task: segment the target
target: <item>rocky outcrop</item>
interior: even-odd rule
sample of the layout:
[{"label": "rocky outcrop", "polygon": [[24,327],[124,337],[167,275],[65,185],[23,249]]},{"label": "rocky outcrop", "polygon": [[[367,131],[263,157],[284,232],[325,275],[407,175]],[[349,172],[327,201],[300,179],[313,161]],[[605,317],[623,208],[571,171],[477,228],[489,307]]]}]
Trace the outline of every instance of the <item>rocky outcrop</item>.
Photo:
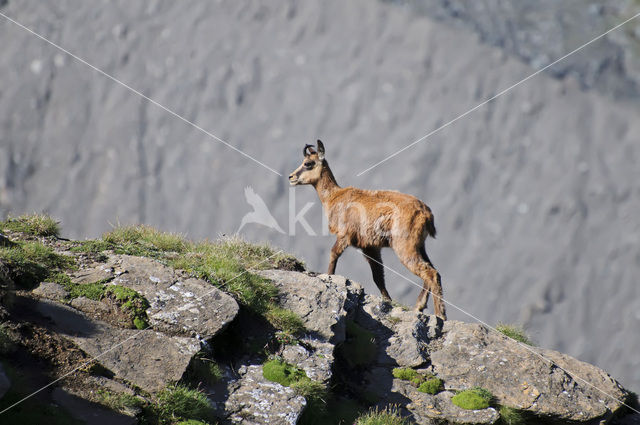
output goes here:
[{"label": "rocky outcrop", "polygon": [[200,342],[194,338],[170,336],[150,329],[145,330],[122,329],[90,318],[86,315],[70,307],[46,300],[40,300],[34,307],[40,314],[51,320],[53,330],[69,338],[82,350],[120,378],[130,382],[149,392],[155,392],[166,387],[167,384],[181,379],[192,358],[200,349]]},{"label": "rocky outcrop", "polygon": [[145,297],[150,305],[147,314],[151,325],[154,329],[167,333],[194,336],[205,339],[211,338],[231,322],[238,312],[238,305],[232,297],[203,280],[194,278],[175,270],[149,258],[121,255],[111,255],[107,261],[81,271],[72,276],[74,281],[84,283],[106,280],[111,284],[121,285],[133,289]]},{"label": "rocky outcrop", "polygon": [[[335,346],[345,340],[345,324],[347,316],[353,314],[363,293],[361,286],[341,276],[317,275],[277,270],[258,271],[261,276],[271,280],[278,288],[280,293],[279,304],[283,307],[289,309],[302,318],[306,331],[296,342],[282,344],[279,353],[283,360],[303,370],[310,379],[329,385],[332,375],[332,369],[335,359]],[[295,424],[306,404],[304,397],[297,395],[292,389],[267,380],[262,376],[262,364],[244,365],[237,370],[237,376],[228,380],[226,391],[230,394],[224,403],[224,414],[232,423],[255,424]]]},{"label": "rocky outcrop", "polygon": [[[365,382],[363,390],[377,394],[379,407],[397,404],[419,424],[430,424],[445,420],[449,423],[490,424],[498,420],[499,414],[492,408],[475,411],[464,410],[452,404],[451,399],[455,391],[480,387],[487,389],[494,395],[497,403],[524,411],[541,418],[585,423],[610,419],[614,413],[621,410],[627,394],[615,380],[599,368],[554,351],[526,346],[482,325],[451,321],[443,322],[436,317],[385,304],[379,297],[367,295],[355,315],[357,323],[374,334],[377,347],[377,358],[364,374]],[[433,374],[444,381],[445,391],[435,395],[421,393],[410,382],[394,378],[392,368],[397,366],[413,368],[421,372]]]},{"label": "rocky outcrop", "polygon": [[479,386],[489,389],[499,403],[527,411],[537,416],[548,417],[569,421],[584,422],[611,417],[613,412],[619,411],[627,394],[614,379],[601,369],[558,352],[525,345],[478,324],[450,321],[445,323],[439,348],[430,352],[431,366],[434,372],[445,381],[447,386],[453,388],[468,388]]},{"label": "rocky outcrop", "polygon": [[[199,381],[222,423],[247,424],[297,424],[311,403],[300,391],[265,378],[263,364],[269,355],[304,371],[308,379],[332,389],[339,381],[364,408],[397,406],[401,414],[417,424],[494,424],[500,420],[499,406],[513,407],[541,421],[552,420],[567,423],[604,423],[621,414],[627,393],[610,375],[596,367],[555,351],[522,345],[483,325],[441,320],[435,316],[415,312],[399,304],[384,302],[379,296],[365,295],[361,286],[341,276],[278,270],[254,271],[275,284],[280,295],[272,300],[301,318],[305,329],[301,335],[282,335],[266,324],[256,332],[269,332],[266,345],[258,352],[220,361],[221,377],[212,382]],[[69,406],[79,406],[86,417],[94,410],[84,397],[88,388],[133,396],[137,388],[152,394],[187,376],[196,354],[204,348],[213,357],[222,344],[223,330],[234,321],[229,331],[250,334],[254,329],[242,328],[245,318],[238,317],[238,305],[229,295],[208,284],[151,259],[122,255],[111,255],[102,263],[83,264],[72,276],[72,285],[85,285],[97,282],[104,285],[119,285],[135,290],[149,301],[147,312],[151,326],[141,330],[121,328],[100,318],[108,316],[111,306],[102,299],[73,298],[61,284],[44,282],[25,296],[20,308],[37,318],[46,331],[73,343],[88,361],[93,358],[108,372],[87,377],[81,387],[74,389],[73,382],[56,389],[57,402]],[[494,395],[491,407],[466,411],[452,402],[455,392],[475,387],[485,388]],[[424,376],[433,375],[443,381],[443,387],[434,394],[419,391],[415,382],[402,379],[393,373],[394,368],[408,368]],[[127,425],[135,413],[120,415],[104,412],[103,418]],[[362,349],[371,351],[357,361],[348,357]],[[0,391],[9,385],[0,370]],[[626,417],[622,423],[633,423],[633,417]]]},{"label": "rocky outcrop", "polygon": [[292,425],[296,424],[306,404],[305,398],[299,395],[292,389],[267,380],[263,376],[261,366],[253,365],[239,369],[240,378],[232,382],[229,386],[230,394],[224,406],[228,421],[235,424],[257,424]]}]

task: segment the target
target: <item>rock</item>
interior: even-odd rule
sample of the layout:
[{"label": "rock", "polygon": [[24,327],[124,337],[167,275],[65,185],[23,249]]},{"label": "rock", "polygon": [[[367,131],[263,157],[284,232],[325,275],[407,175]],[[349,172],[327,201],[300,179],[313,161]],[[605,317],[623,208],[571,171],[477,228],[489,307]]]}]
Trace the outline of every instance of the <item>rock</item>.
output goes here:
[{"label": "rock", "polygon": [[451,400],[455,393],[445,391],[432,395],[420,392],[413,386],[406,381],[394,380],[393,391],[403,395],[411,401],[404,406],[411,413],[412,419],[418,424],[435,424],[443,422],[457,424],[493,424],[497,422],[500,416],[498,412],[493,408],[489,408],[478,410],[466,410],[454,405]]},{"label": "rock", "polygon": [[306,401],[304,397],[295,394],[294,389],[266,380],[262,375],[262,366],[253,365],[246,367],[245,372],[232,386],[234,387],[225,404],[225,410],[230,413],[228,418],[232,423],[241,424],[255,424],[292,425],[296,424],[298,419],[306,405]]},{"label": "rock", "polygon": [[209,339],[226,327],[237,315],[239,308],[235,300],[230,296],[203,280],[189,277],[152,259],[125,255],[111,255],[107,262],[77,273],[72,277],[75,282],[89,282],[112,278],[109,283],[121,285],[133,289],[145,297],[151,303],[147,313],[151,327],[166,333],[189,335],[196,334],[205,339]]},{"label": "rock", "polygon": [[90,315],[91,317],[101,319],[105,316],[110,315],[110,308],[105,304],[99,301],[94,300],[84,297],[79,297],[71,300],[70,305],[75,308]]},{"label": "rock", "polygon": [[[346,317],[354,313],[362,294],[362,287],[341,276],[331,276],[325,275],[313,276],[303,273],[278,270],[257,271],[260,276],[270,279],[279,290],[280,296],[278,302],[281,307],[291,310],[301,317],[307,330],[297,343],[283,346],[280,354],[285,361],[304,370],[309,378],[329,385],[332,374],[335,345],[345,340]],[[304,397],[299,396],[290,388],[266,380],[262,375],[262,365],[244,365],[238,369],[239,378],[235,377],[227,380],[225,393],[229,394],[226,400],[215,399],[223,404],[222,415],[233,423],[260,424],[295,424],[306,405]]]},{"label": "rock", "polygon": [[448,320],[443,327],[443,340],[440,347],[430,351],[432,369],[439,378],[443,379],[447,388],[463,389],[480,386],[490,390],[501,404],[525,410],[539,416],[552,417],[560,420],[584,422],[607,418],[622,407],[620,400],[625,400],[626,393],[615,380],[599,368],[555,351],[522,345],[479,324],[471,324]]},{"label": "rock", "polygon": [[118,377],[132,383],[149,392],[155,392],[165,387],[169,383],[177,381],[182,377],[193,355],[200,350],[200,343],[193,338],[170,336],[151,330],[133,330],[116,328],[100,321],[92,319],[70,307],[47,300],[38,300],[35,309],[41,314],[51,319],[53,330],[64,335],[89,355],[95,358]]},{"label": "rock", "polygon": [[269,270],[257,272],[262,276],[271,280],[280,292],[279,305],[296,313],[301,317],[308,332],[300,339],[302,345],[285,346],[282,355],[286,361],[303,369],[310,378],[321,381],[328,384],[331,377],[331,369],[334,359],[334,347],[345,340],[346,317],[353,313],[363,292],[362,287],[358,284],[338,275],[323,275],[313,276],[303,273],[278,270]]},{"label": "rock", "polygon": [[53,300],[61,300],[68,296],[68,292],[64,288],[62,285],[56,283],[50,282],[42,282],[37,288],[33,289],[32,293],[40,297],[41,297]]},{"label": "rock", "polygon": [[285,308],[291,310],[300,316],[304,322],[306,327],[313,335],[337,345],[345,339],[345,318],[356,307],[363,292],[362,286],[338,275],[328,275],[324,274],[313,276],[303,273],[279,270],[267,270],[256,272],[260,275],[271,280],[280,290],[279,304]]},{"label": "rock", "polygon": [[0,399],[3,399],[2,398],[10,388],[11,387],[11,383],[7,375],[4,370],[2,363],[0,363]]},{"label": "rock", "polygon": [[380,297],[367,295],[357,317],[357,322],[366,329],[374,333],[376,341],[380,349],[378,355],[377,364],[405,367],[419,367],[426,364],[429,359],[427,347],[431,339],[439,336],[442,321],[434,316],[430,316],[400,307],[392,307],[383,301]]}]

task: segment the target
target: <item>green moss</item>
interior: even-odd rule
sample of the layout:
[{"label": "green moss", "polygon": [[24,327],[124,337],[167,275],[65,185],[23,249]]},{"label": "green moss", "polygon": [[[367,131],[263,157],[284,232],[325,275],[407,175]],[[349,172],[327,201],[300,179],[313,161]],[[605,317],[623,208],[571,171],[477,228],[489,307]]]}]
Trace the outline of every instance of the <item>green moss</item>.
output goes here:
[{"label": "green moss", "polygon": [[201,391],[180,385],[172,385],[161,391],[156,396],[156,402],[153,408],[158,423],[162,425],[172,424],[179,421],[193,419],[191,420],[209,421],[213,416],[212,407],[206,395]]},{"label": "green moss", "polygon": [[401,417],[397,409],[389,408],[383,410],[375,409],[370,411],[364,415],[360,416],[355,423],[355,425],[409,425],[409,422],[405,419]]},{"label": "green moss", "polygon": [[104,292],[104,296],[112,296],[120,306],[121,310],[129,314],[133,324],[137,329],[146,329],[149,325],[146,311],[150,306],[148,301],[143,296],[133,289],[119,285],[108,285]]},{"label": "green moss", "polygon": [[15,245],[10,247],[0,247],[0,260],[5,263],[9,272],[9,276],[15,283],[19,287],[30,289],[49,277],[55,275],[64,270],[72,270],[77,267],[75,261],[72,257],[67,256],[56,253],[52,248],[37,242],[20,242]]},{"label": "green moss", "polygon": [[477,387],[472,389],[461,391],[452,397],[452,403],[461,408],[468,410],[479,410],[488,408],[493,397],[491,393],[487,390],[482,388]]},{"label": "green moss", "polygon": [[133,319],[133,323],[136,329],[142,330],[147,329],[150,325],[147,320],[146,318],[140,317],[134,317]]},{"label": "green moss", "polygon": [[364,366],[370,364],[376,357],[377,351],[377,347],[375,343],[373,333],[363,328],[353,321],[346,321],[346,339],[340,348],[340,354],[347,362],[351,367]]},{"label": "green moss", "polygon": [[526,333],[522,327],[516,325],[512,325],[500,323],[496,326],[496,330],[497,330],[508,337],[522,343],[533,346],[534,345],[531,339]]},{"label": "green moss", "polygon": [[46,237],[53,236],[58,237],[60,230],[59,223],[47,215],[41,214],[28,214],[14,218],[10,217],[5,220],[0,222],[0,230],[7,231],[19,232],[35,236],[41,236]]},{"label": "green moss", "polygon": [[392,371],[393,376],[398,379],[412,381],[412,380],[418,378],[418,379],[421,377],[419,373],[415,370],[411,368],[394,368]]},{"label": "green moss", "polygon": [[392,371],[393,376],[398,379],[409,381],[418,388],[418,391],[431,394],[436,394],[443,389],[443,382],[441,379],[437,378],[431,374],[422,374],[411,368],[394,368]]},{"label": "green moss", "polygon": [[501,425],[525,425],[527,421],[525,415],[521,410],[506,406],[499,406],[499,412],[500,416],[499,423]]},{"label": "green moss", "polygon": [[267,361],[263,365],[263,375],[265,379],[279,383],[284,386],[290,386],[294,383],[303,379],[308,378],[304,371],[292,365],[277,359]]},{"label": "green moss", "polygon": [[306,409],[306,419],[300,421],[302,423],[318,423],[310,418],[316,418],[325,417],[327,412],[326,407],[327,406],[328,392],[326,386],[320,382],[310,379],[303,370],[283,361],[279,359],[273,359],[263,363],[263,376],[268,380],[279,383],[282,385],[291,387],[297,394],[303,396],[307,401],[308,405]]},{"label": "green moss", "polygon": [[436,394],[444,389],[443,382],[440,378],[433,378],[421,383],[418,387],[418,391],[425,393],[432,394]]}]

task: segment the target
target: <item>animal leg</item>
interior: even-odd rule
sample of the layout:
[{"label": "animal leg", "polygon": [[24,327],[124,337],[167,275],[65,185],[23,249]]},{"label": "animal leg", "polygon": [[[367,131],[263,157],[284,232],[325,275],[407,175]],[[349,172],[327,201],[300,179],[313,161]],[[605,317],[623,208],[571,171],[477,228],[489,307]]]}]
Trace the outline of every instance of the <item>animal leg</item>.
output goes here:
[{"label": "animal leg", "polygon": [[379,248],[363,248],[362,251],[371,268],[374,282],[380,291],[383,298],[387,301],[391,301],[391,298],[386,289],[384,279],[384,270],[382,262],[381,253]]},{"label": "animal leg", "polygon": [[[429,293],[433,294],[434,309],[435,315],[446,321],[446,312],[442,295],[441,279],[439,274],[428,260],[425,251],[424,257],[420,251],[420,255],[411,255],[407,258],[400,257],[401,262],[413,273],[418,276],[424,281],[423,288],[416,302],[415,310],[420,311],[425,308]],[[424,252],[424,249],[419,250]]]},{"label": "animal leg", "polygon": [[335,273],[337,262],[339,258],[344,251],[348,245],[347,239],[345,238],[338,237],[331,250],[328,271],[327,273],[331,275]]}]

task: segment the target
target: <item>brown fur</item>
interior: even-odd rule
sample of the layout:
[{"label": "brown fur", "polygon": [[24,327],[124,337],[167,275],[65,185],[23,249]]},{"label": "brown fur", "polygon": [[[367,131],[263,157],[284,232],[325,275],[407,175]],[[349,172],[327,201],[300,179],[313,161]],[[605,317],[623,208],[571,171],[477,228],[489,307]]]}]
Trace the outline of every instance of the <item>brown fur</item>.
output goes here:
[{"label": "brown fur", "polygon": [[423,288],[417,299],[415,309],[421,312],[426,306],[429,294],[433,292],[435,314],[446,321],[446,314],[443,300],[440,275],[429,260],[424,243],[427,236],[436,237],[436,232],[433,214],[428,206],[413,196],[394,191],[372,191],[350,187],[342,188],[338,185],[328,164],[324,157],[324,146],[318,140],[317,153],[310,144],[304,147],[304,162],[288,177],[292,185],[305,184],[312,184],[317,192],[328,219],[330,233],[337,235],[337,239],[331,251],[328,273],[334,274],[338,259],[348,246],[354,246],[361,249],[370,265],[375,283],[384,299],[391,300],[384,283],[384,272],[380,251],[384,247],[391,247],[405,266],[424,281]]}]

